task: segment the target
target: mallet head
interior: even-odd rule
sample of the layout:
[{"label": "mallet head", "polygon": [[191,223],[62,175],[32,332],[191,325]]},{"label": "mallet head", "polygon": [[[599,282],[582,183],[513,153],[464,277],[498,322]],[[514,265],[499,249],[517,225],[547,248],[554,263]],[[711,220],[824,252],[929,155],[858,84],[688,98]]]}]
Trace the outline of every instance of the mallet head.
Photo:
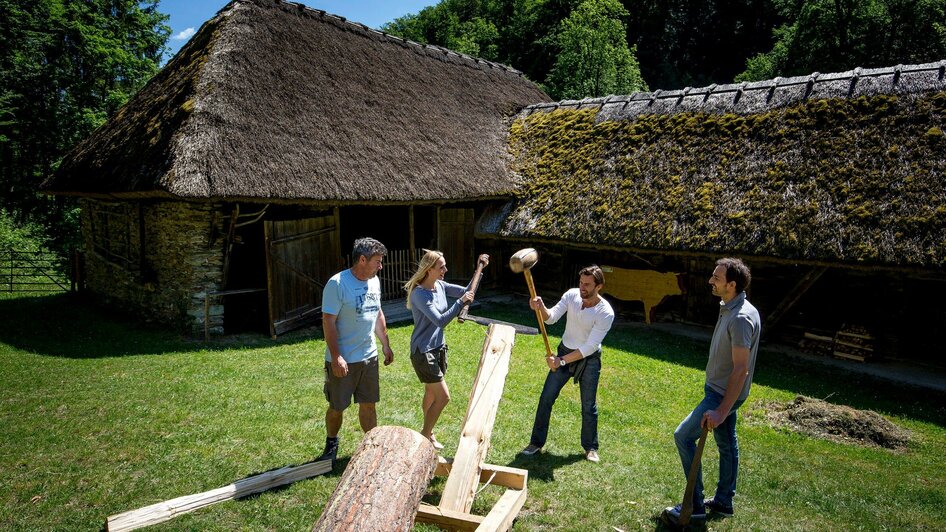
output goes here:
[{"label": "mallet head", "polygon": [[530,270],[538,261],[538,252],[533,248],[525,248],[518,251],[510,257],[509,266],[514,273],[520,273],[526,270]]}]

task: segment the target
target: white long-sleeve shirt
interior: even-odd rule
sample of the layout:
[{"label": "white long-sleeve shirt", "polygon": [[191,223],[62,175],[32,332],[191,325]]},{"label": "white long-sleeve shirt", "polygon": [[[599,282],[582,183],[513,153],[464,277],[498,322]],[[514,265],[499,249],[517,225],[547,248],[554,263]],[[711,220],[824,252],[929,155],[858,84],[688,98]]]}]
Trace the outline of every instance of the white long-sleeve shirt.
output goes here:
[{"label": "white long-sleeve shirt", "polygon": [[565,331],[562,337],[562,342],[567,348],[580,351],[584,358],[601,349],[601,343],[613,324],[614,313],[610,304],[602,297],[594,307],[582,308],[582,301],[578,287],[565,292],[560,300],[550,311],[550,316],[546,321],[547,325],[556,323],[563,315],[567,315]]}]

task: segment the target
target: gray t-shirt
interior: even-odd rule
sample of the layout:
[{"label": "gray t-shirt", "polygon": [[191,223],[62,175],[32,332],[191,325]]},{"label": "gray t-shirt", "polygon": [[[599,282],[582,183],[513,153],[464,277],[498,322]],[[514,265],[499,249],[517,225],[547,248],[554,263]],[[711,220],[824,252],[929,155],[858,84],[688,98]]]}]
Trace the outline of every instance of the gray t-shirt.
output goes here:
[{"label": "gray t-shirt", "polygon": [[706,371],[706,384],[715,391],[724,395],[728,382],[733,370],[732,350],[733,346],[749,348],[748,374],[742,390],[737,400],[745,400],[748,396],[753,377],[761,330],[761,322],[758,311],[746,298],[746,294],[743,292],[727,303],[720,302],[720,312],[711,343]]},{"label": "gray t-shirt", "polygon": [[410,295],[414,327],[411,337],[410,350],[411,354],[418,350],[423,353],[439,348],[445,344],[444,329],[463,307],[462,302],[458,299],[448,308],[447,296],[454,298],[461,298],[467,289],[461,286],[437,280],[432,291],[419,286],[415,287]]}]

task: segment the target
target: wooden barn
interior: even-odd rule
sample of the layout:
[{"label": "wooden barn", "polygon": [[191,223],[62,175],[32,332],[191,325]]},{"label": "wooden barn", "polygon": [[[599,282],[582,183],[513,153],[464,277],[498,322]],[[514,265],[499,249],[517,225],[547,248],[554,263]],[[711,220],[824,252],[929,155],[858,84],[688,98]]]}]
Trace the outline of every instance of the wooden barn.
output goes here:
[{"label": "wooden barn", "polygon": [[85,282],[88,290],[109,303],[147,320],[178,325],[196,333],[267,329],[275,335],[318,317],[322,283],[344,266],[354,238],[370,235],[383,241],[391,252],[382,279],[386,296],[396,296],[415,249],[435,246],[449,254],[454,275],[469,276],[473,266],[473,222],[492,200],[508,198],[519,182],[508,165],[508,122],[524,105],[548,101],[548,96],[516,70],[444,49],[403,40],[315,9],[280,0],[235,0],[220,10],[162,70],[110,120],[68,155],[55,175],[42,186],[48,193],[79,196],[85,245]]},{"label": "wooden barn", "polygon": [[[702,88],[532,105],[521,112],[510,129],[511,168],[525,178],[513,201],[487,212],[477,223],[477,236],[502,247],[534,246],[545,252],[545,267],[534,274],[552,290],[574,282],[575,268],[592,261],[613,267],[614,278],[624,283],[647,272],[678,273],[681,291],[669,285],[653,316],[657,319],[713,324],[717,317],[707,281],[716,258],[731,255],[744,257],[755,273],[749,296],[762,312],[766,334],[802,343],[814,350],[861,360],[880,355],[943,365],[946,332],[946,61],[939,63],[853,71]],[[641,303],[627,303],[624,312],[639,313]]]}]

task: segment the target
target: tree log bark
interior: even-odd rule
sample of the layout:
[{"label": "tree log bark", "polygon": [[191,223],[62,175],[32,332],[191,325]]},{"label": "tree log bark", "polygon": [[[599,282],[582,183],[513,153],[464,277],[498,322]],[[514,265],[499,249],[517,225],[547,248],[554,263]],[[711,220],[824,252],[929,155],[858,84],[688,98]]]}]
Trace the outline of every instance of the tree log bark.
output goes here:
[{"label": "tree log bark", "polygon": [[437,466],[437,454],[432,444],[419,433],[402,427],[382,426],[374,429],[367,433],[352,458],[313,531],[372,531],[411,530],[422,498]]}]

